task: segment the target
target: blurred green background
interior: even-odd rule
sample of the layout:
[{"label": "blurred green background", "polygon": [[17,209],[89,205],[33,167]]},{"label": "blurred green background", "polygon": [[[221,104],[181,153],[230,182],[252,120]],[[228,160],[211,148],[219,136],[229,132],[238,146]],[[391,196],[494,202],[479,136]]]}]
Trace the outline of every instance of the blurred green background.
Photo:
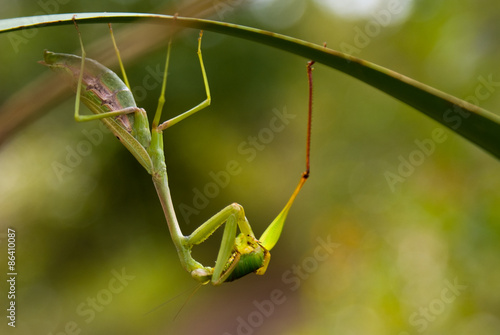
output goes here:
[{"label": "blurred green background", "polygon": [[[311,176],[295,203],[265,276],[252,275],[220,287],[203,286],[189,299],[196,284],[181,268],[149,175],[109,133],[91,143],[85,134],[103,134],[98,122],[79,124],[73,121],[74,95],[68,93],[37,113],[37,120],[19,129],[0,147],[0,262],[3,279],[7,274],[7,226],[17,231],[17,329],[6,327],[7,281],[0,280],[2,318],[1,333],[34,334],[344,334],[497,334],[500,327],[500,231],[499,162],[478,148],[419,113],[379,91],[317,63],[314,73],[314,107]],[[84,1],[0,1],[3,18],[51,13],[101,11],[174,12],[258,27],[344,50],[462,98],[489,92],[479,105],[495,112],[500,104],[498,86],[479,88],[484,80],[500,81],[500,5],[494,0],[432,0],[312,1]],[[178,214],[183,232],[187,234],[232,201],[242,204],[256,234],[260,235],[285,204],[303,171],[307,104],[306,60],[257,44],[206,32],[203,41],[203,54],[212,92],[213,106],[165,132],[165,147],[170,184],[176,209],[194,207],[195,188],[201,192],[214,181],[211,175],[227,169],[228,162],[236,161],[242,169],[213,193],[200,211],[187,217]],[[47,69],[36,63],[46,50],[79,54],[75,29],[66,26],[0,36],[0,103],[6,100],[41,75],[54,79]],[[166,113],[170,117],[184,111],[205,99],[196,50],[197,31],[185,30],[175,41],[168,80]],[[135,24],[116,25],[115,32],[145,29],[138,40],[121,36],[120,49],[137,51],[140,56],[125,63],[140,106],[154,113],[159,89],[151,79],[164,61],[167,39],[146,48],[141,42],[160,34],[166,27]],[[105,54],[89,46],[87,56],[105,63],[114,55],[106,25],[84,25],[81,29],[86,46],[101,40]],[[214,261],[222,234],[217,234],[193,252],[207,265]],[[278,110],[294,116],[282,130],[264,138]],[[254,156],[244,152],[250,137],[262,137]],[[38,99],[26,96],[24,104],[36,106]],[[80,152],[70,165],[67,161],[69,152]],[[53,164],[69,168],[57,174]],[[16,114],[16,110],[3,110],[2,116]],[[432,134],[443,129],[439,142]],[[388,172],[400,177],[388,182]]]}]

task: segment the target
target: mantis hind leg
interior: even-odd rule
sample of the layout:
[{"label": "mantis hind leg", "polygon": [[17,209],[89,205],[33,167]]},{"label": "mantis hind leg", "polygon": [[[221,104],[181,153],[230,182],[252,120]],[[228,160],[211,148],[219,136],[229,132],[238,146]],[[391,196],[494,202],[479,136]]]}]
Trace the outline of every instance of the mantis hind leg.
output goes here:
[{"label": "mantis hind leg", "polygon": [[115,51],[119,64],[122,74],[124,82],[129,89],[130,90],[131,89],[130,86],[127,75],[126,74],[121,57],[120,52],[116,43],[111,23],[108,23],[109,28],[111,37]]},{"label": "mantis hind leg", "polygon": [[[144,109],[136,107],[117,45],[115,41],[111,24],[109,24],[110,32],[115,50],[125,83],[124,83],[110,70],[92,60],[88,60],[90,69],[86,76],[94,76],[93,81],[89,82],[83,87],[83,80],[85,72],[86,58],[86,54],[81,33],[74,17],[73,20],[74,24],[77,31],[82,54],[77,84],[74,116],[76,121],[81,122],[96,120],[101,120],[116,131],[113,131],[118,138],[124,138],[118,132],[122,129],[132,135],[144,148],[149,148],[151,137],[147,115]],[[81,115],[79,111],[81,99],[94,114],[90,115]],[[100,99],[101,103],[97,102],[89,97],[86,91],[90,91]],[[109,87],[108,85],[101,82],[101,77],[107,76],[108,84],[113,80],[113,87]],[[118,93],[123,97],[127,97],[127,101],[119,100]],[[97,71],[103,71],[96,73],[95,68],[97,65],[103,67]],[[103,105],[107,105],[111,111],[104,110]],[[107,118],[114,118],[114,120],[104,121]]]},{"label": "mantis hind leg", "polygon": [[[158,131],[162,131],[167,128],[172,126],[177,123],[192,115],[201,110],[207,107],[211,104],[211,95],[206,72],[203,61],[201,49],[201,43],[203,32],[204,31],[200,31],[198,42],[198,47],[197,52],[202,73],[206,96],[206,99],[202,102],[189,110],[179,115],[164,122],[158,126]],[[158,118],[155,115],[155,122],[152,124],[159,124],[159,114],[161,114],[161,108],[164,102],[164,90],[162,90],[162,95],[160,98],[159,104],[157,112]],[[170,46],[171,42],[169,42],[169,56],[170,50]],[[168,66],[168,57],[167,55],[167,68]],[[166,73],[164,79],[166,82]]]},{"label": "mantis hind leg", "polygon": [[[106,112],[102,112],[101,106],[95,105],[95,103],[88,101],[89,108],[92,109],[95,114],[89,115],[80,115],[80,102],[82,98],[81,91],[85,66],[86,54],[81,34],[77,23],[74,16],[73,20],[78,36],[82,55],[81,58],[80,72],[79,74],[76,92],[75,109],[74,117],[76,121],[83,122],[96,120],[113,117],[118,117],[129,114],[139,114],[144,118],[145,113],[143,109],[133,106],[126,107],[121,109]],[[110,29],[114,45],[126,84],[129,89],[129,86],[117,46],[116,45],[110,25]],[[131,131],[131,122],[126,118],[124,117],[120,119],[123,126],[127,131]]]}]

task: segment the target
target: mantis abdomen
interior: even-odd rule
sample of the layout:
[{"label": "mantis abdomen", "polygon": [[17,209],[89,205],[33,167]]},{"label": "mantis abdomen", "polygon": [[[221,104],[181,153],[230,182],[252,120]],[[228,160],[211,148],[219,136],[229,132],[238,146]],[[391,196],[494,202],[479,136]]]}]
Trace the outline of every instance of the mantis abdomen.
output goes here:
[{"label": "mantis abdomen", "polygon": [[[116,74],[93,59],[86,58],[85,63],[84,72],[82,78],[81,98],[84,104],[96,114],[120,110],[130,107],[137,107],[131,91],[125,84]],[[65,74],[65,78],[71,78],[71,87],[76,91],[79,78],[82,58],[78,56],[69,54],[51,52],[46,50],[44,53],[44,61],[40,63],[49,67],[53,70]],[[133,114],[121,115],[117,117],[128,132],[132,131],[134,119]]]},{"label": "mantis abdomen", "polygon": [[[93,113],[104,116],[101,120],[132,153],[149,172],[151,163],[144,157],[144,153],[137,155],[138,148],[134,147],[132,141],[125,136],[124,131],[136,139],[145,150],[149,147],[151,139],[147,114],[143,109],[137,107],[133,95],[129,88],[114,72],[92,59],[85,58],[83,74],[81,74],[82,58],[75,55],[46,51],[44,53],[44,61],[39,62],[49,67],[56,72],[63,74],[64,78],[69,78],[72,88],[76,92],[80,84],[80,97],[82,101]],[[115,124],[105,117],[111,116],[110,112],[118,113],[114,118]],[[77,121],[82,121],[82,116],[81,118]]]}]

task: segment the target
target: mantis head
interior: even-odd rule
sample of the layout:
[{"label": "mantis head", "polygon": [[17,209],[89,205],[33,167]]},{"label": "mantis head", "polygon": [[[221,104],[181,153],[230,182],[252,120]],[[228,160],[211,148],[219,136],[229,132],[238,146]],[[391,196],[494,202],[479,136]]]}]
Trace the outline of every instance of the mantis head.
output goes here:
[{"label": "mantis head", "polygon": [[270,259],[270,253],[255,237],[241,233],[236,238],[232,253],[225,264],[221,273],[214,275],[214,268],[208,267],[202,267],[191,271],[191,276],[201,283],[206,284],[210,282],[214,285],[219,285],[225,282],[230,282],[240,278],[251,273],[255,273],[259,275],[263,275],[267,269]]}]

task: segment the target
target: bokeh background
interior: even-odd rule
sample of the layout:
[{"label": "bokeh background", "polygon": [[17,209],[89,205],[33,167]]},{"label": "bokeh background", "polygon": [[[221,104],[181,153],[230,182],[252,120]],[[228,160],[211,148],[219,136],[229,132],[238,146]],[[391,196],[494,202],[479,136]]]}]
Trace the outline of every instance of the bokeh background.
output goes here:
[{"label": "bokeh background", "polygon": [[[74,97],[68,90],[41,107],[36,106],[51,92],[59,90],[61,83],[39,64],[44,49],[79,54],[77,36],[71,25],[0,36],[0,103],[21,94],[21,106],[2,109],[1,120],[11,120],[24,108],[33,109],[28,121],[13,130],[0,148],[0,246],[2,334],[314,334],[497,334],[500,327],[500,234],[499,161],[420,113],[369,86],[317,63],[315,67],[312,174],[290,212],[281,240],[273,250],[271,264],[265,276],[252,275],[220,287],[204,286],[191,296],[196,284],[180,266],[150,177],[116,139],[102,132],[98,122],[79,124],[73,121]],[[213,106],[165,132],[165,149],[172,193],[183,231],[187,234],[231,201],[242,204],[256,234],[260,235],[285,204],[303,171],[307,104],[306,59],[246,41],[206,32],[203,41],[203,54],[213,96]],[[500,82],[500,6],[496,0],[451,0],[171,1],[105,0],[80,2],[72,0],[1,1],[1,18],[65,12],[120,11],[179,13],[258,27],[330,46],[389,68],[461,98],[489,92],[479,105],[494,112],[500,105],[499,85],[480,88],[484,81]],[[153,113],[160,88],[153,80],[163,65],[167,42],[166,27],[141,24],[115,24],[115,29],[138,104]],[[203,82],[196,56],[197,31],[185,30],[176,37],[169,72],[166,114],[171,117],[204,100]],[[17,329],[6,327],[7,227],[17,231]],[[117,69],[106,24],[81,26],[87,55]],[[194,192],[203,192],[233,160],[241,168],[191,215],[180,215],[181,208],[194,207]],[[193,252],[208,265],[216,258],[221,234],[217,234]],[[268,132],[276,112],[292,114],[281,131]],[[249,147],[249,138],[261,136],[254,156],[241,150]],[[97,134],[91,144],[87,134]],[[53,167],[67,166],[63,173]]]}]

